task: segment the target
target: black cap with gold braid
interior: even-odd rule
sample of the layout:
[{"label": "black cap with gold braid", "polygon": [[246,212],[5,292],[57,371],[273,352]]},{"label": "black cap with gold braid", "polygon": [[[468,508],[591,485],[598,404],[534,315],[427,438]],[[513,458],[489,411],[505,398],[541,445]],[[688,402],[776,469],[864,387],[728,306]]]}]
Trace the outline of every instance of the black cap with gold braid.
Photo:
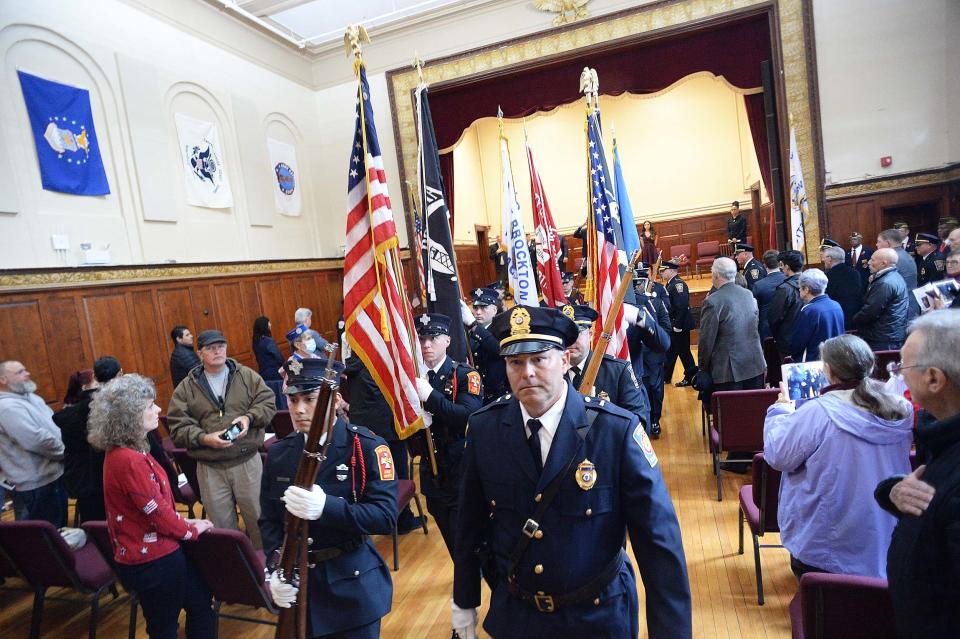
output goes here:
[{"label": "black cap with gold braid", "polygon": [[563,350],[575,342],[579,333],[578,327],[571,318],[554,308],[534,307],[518,305],[497,315],[490,324],[490,331],[500,344],[500,355],[504,356],[540,352],[553,348]]}]

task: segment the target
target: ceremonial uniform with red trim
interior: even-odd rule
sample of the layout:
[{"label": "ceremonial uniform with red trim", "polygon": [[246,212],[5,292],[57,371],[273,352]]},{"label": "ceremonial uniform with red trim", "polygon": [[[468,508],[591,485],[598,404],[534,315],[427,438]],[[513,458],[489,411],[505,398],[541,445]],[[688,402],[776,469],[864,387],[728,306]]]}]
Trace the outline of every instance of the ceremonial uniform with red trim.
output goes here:
[{"label": "ceremonial uniform with red trim", "polygon": [[[389,570],[368,535],[391,535],[397,516],[396,470],[387,443],[363,426],[349,425],[339,418],[335,425],[327,459],[322,463],[316,481],[327,495],[321,518],[309,523],[310,551],[325,551],[336,548],[346,549],[343,554],[327,560],[314,562],[309,571],[308,610],[311,637],[319,637],[351,631],[350,637],[379,637],[379,620],[391,610],[392,584]],[[304,450],[304,434],[296,432],[271,446],[261,487],[261,517],[259,521],[269,567],[275,564],[284,533],[285,508],[281,497],[294,478]]]}]

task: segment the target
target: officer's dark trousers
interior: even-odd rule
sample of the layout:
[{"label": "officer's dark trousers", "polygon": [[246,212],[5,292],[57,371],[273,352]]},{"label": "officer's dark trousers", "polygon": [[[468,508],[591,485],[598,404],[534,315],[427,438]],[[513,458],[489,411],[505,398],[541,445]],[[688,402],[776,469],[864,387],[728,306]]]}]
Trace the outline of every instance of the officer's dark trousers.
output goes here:
[{"label": "officer's dark trousers", "polygon": [[378,639],[380,635],[381,620],[376,620],[375,622],[359,627],[331,634],[321,635],[314,638],[316,639]]},{"label": "officer's dark trousers", "polygon": [[667,352],[664,373],[664,382],[668,384],[672,382],[676,363],[678,356],[683,366],[684,379],[691,380],[697,371],[697,365],[690,348],[690,331],[671,332],[671,345]]},{"label": "officer's dark trousers", "polygon": [[664,362],[653,362],[652,366],[646,366],[644,373],[643,382],[646,388],[650,405],[650,418],[651,424],[655,423],[659,423],[662,411],[664,392]]},{"label": "officer's dark trousers", "polygon": [[[426,467],[421,459],[421,491],[426,498],[427,510],[434,517],[452,560],[455,541],[455,532],[458,510],[458,498],[460,479],[459,466],[455,467],[455,472],[451,474],[443,487],[437,487],[427,466]],[[429,466],[429,460],[425,463]]]},{"label": "officer's dark trousers", "polygon": [[138,594],[146,622],[148,636],[152,639],[176,639],[178,635],[178,620],[181,609],[186,610],[186,636],[190,639],[215,638],[216,617],[211,606],[211,595],[202,577],[180,549],[173,553],[141,565],[118,565],[117,570],[123,584]]}]

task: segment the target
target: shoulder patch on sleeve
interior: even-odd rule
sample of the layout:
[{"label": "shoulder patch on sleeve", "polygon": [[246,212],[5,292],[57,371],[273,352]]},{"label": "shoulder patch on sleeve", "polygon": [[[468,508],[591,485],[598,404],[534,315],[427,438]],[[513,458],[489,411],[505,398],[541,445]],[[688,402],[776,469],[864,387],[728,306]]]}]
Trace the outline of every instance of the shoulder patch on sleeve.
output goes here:
[{"label": "shoulder patch on sleeve", "polygon": [[387,445],[381,445],[376,447],[374,452],[378,463],[380,479],[384,481],[393,481],[395,478],[395,467],[391,452]]},{"label": "shoulder patch on sleeve", "polygon": [[480,395],[482,384],[480,374],[476,371],[471,370],[467,375],[468,385],[468,392],[473,395]]},{"label": "shoulder patch on sleeve", "polygon": [[633,434],[634,439],[641,449],[646,459],[652,468],[656,466],[658,462],[658,459],[647,434],[642,424],[638,424]]}]

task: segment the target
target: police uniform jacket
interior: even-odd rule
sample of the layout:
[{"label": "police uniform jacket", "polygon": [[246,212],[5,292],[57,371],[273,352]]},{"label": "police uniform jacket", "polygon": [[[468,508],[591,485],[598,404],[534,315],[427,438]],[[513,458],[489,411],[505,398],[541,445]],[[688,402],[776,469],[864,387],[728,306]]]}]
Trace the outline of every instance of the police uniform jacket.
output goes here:
[{"label": "police uniform jacket", "polygon": [[637,301],[639,305],[647,310],[647,318],[643,326],[632,325],[627,328],[626,334],[631,361],[637,378],[643,378],[646,374],[647,361],[650,357],[646,354],[651,352],[664,354],[671,344],[670,317],[665,305],[659,304],[655,305],[649,302],[647,296],[638,296]]},{"label": "police uniform jacket", "polygon": [[[311,636],[326,635],[372,623],[387,614],[391,610],[392,582],[388,568],[367,535],[388,535],[393,531],[397,516],[395,469],[386,442],[362,426],[348,425],[338,418],[328,456],[321,466],[316,481],[328,496],[321,517],[309,523],[310,551],[339,547],[351,550],[337,557],[316,563],[309,571],[308,608]],[[304,434],[296,432],[270,446],[261,489],[261,516],[258,520],[269,567],[279,558],[274,553],[282,544],[286,511],[281,497],[296,475],[305,442]],[[359,462],[356,470],[350,470],[356,438],[360,442],[365,479]],[[352,496],[356,489],[359,499]]]},{"label": "police uniform jacket", "polygon": [[[594,384],[594,395],[607,400],[621,408],[636,415],[644,425],[650,424],[650,404],[645,386],[639,382],[630,363],[604,353]],[[579,366],[581,374],[575,377],[572,383],[574,389],[579,389],[582,376],[589,366],[593,353],[591,351]]]},{"label": "police uniform jacket", "polygon": [[499,343],[493,336],[488,329],[478,322],[473,325],[469,331],[470,346],[476,367],[482,378],[484,391],[484,403],[489,403],[509,391],[509,384],[507,379],[504,360],[499,354]]},{"label": "police uniform jacket", "polygon": [[938,281],[944,278],[946,270],[944,257],[935,250],[922,258],[918,274],[918,286],[922,286],[928,283]]},{"label": "police uniform jacket", "polygon": [[860,276],[854,268],[846,264],[838,264],[826,271],[828,282],[825,292],[830,298],[838,303],[843,311],[844,325],[847,329],[852,328],[852,317],[862,308],[863,294],[862,281]]},{"label": "police uniform jacket", "polygon": [[856,261],[854,261],[854,249],[847,250],[846,260],[847,264],[855,268],[863,281],[865,289],[870,273],[868,263],[872,255],[873,251],[865,246],[861,245],[861,251]]},{"label": "police uniform jacket", "polygon": [[[523,524],[535,512],[535,500],[574,458],[575,462],[538,525],[543,536],[531,539],[517,567],[517,583],[522,590],[562,596],[588,584],[623,552],[625,533],[629,534],[645,586],[647,623],[651,639],[691,637],[691,600],[679,525],[655,454],[636,416],[608,403],[581,395],[567,384],[566,403],[541,474],[537,474],[527,442],[519,400],[508,395],[471,416],[463,467],[454,575],[454,602],[463,609],[480,605],[480,561],[475,551],[485,542],[501,572],[507,571],[509,557],[522,535]],[[621,639],[638,636],[638,606],[635,574],[628,559],[623,559],[615,576],[592,601],[561,607],[548,614],[509,593],[504,581],[495,584],[483,627],[496,639],[578,637]],[[589,460],[595,469],[594,480],[586,490],[577,485],[577,466]]]},{"label": "police uniform jacket", "polygon": [[736,216],[727,219],[727,233],[728,239],[736,239],[744,242],[747,241],[747,224],[746,217],[741,213]]},{"label": "police uniform jacket", "polygon": [[748,289],[752,291],[757,282],[767,276],[767,271],[765,267],[760,261],[755,258],[751,258],[743,267],[743,273],[748,285]]},{"label": "police uniform jacket", "polygon": [[668,294],[664,286],[658,282],[653,282],[650,293],[646,296],[638,295],[636,300],[642,304],[645,298],[649,303],[648,310],[651,305],[655,312],[656,323],[666,337],[663,343],[665,348],[659,349],[650,348],[643,351],[645,375],[655,366],[662,366],[666,358],[666,352],[671,344],[672,323],[670,315],[671,308]]},{"label": "police uniform jacket", "polygon": [[691,331],[695,326],[695,322],[690,309],[688,285],[677,275],[672,278],[665,287],[670,301],[669,312],[673,330],[686,331]]}]

